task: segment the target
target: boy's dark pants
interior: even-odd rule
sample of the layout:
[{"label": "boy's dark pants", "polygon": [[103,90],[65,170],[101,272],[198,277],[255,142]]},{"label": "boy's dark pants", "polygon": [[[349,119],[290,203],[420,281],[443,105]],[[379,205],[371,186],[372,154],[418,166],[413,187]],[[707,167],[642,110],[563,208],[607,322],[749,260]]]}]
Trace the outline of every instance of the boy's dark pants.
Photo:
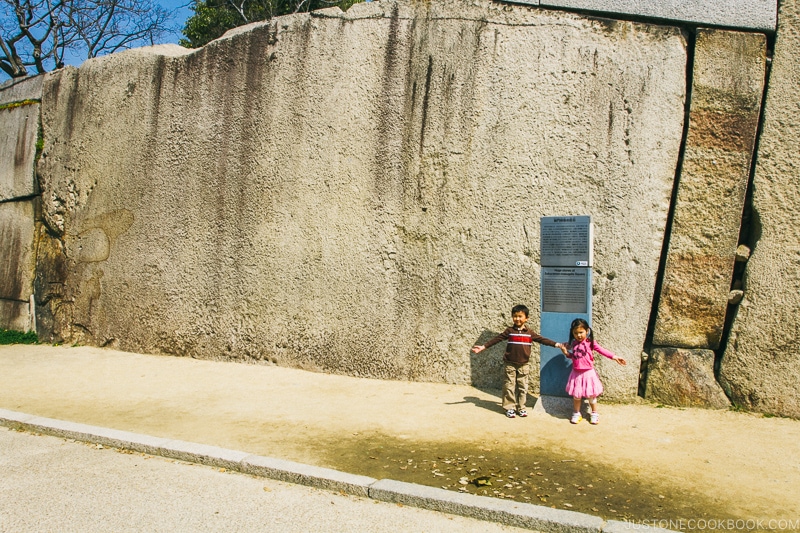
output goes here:
[{"label": "boy's dark pants", "polygon": [[528,383],[530,371],[530,363],[518,364],[504,362],[505,377],[504,381],[502,405],[504,410],[515,409],[524,409],[527,399]]}]

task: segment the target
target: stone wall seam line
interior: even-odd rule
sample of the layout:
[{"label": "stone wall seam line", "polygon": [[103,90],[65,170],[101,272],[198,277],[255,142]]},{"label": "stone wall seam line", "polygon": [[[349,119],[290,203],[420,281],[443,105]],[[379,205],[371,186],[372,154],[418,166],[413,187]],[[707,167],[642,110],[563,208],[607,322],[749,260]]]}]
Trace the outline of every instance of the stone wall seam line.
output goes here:
[{"label": "stone wall seam line", "polygon": [[[649,353],[653,347],[653,337],[658,316],[658,306],[664,280],[669,248],[669,244],[675,212],[675,207],[686,148],[690,122],[690,111],[692,92],[695,42],[696,34],[692,32],[688,32],[686,44],[687,55],[686,62],[686,80],[683,128],[678,158],[676,164],[669,207],[664,232],[664,237],[651,304],[651,312],[643,349],[643,353]],[[640,393],[643,397],[646,380],[646,372],[647,363],[645,363],[640,384]]]}]

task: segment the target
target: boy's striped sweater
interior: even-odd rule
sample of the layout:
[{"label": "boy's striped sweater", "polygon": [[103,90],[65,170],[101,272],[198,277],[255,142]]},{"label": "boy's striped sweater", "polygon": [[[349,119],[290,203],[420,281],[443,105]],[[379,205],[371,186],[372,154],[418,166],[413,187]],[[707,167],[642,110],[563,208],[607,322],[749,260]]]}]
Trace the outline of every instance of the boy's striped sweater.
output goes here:
[{"label": "boy's striped sweater", "polygon": [[486,342],[484,346],[487,348],[504,340],[508,340],[504,357],[504,361],[514,364],[524,364],[528,363],[530,359],[532,342],[535,342],[549,346],[555,347],[556,342],[550,339],[544,337],[530,330],[526,325],[521,328],[509,327],[497,336]]}]

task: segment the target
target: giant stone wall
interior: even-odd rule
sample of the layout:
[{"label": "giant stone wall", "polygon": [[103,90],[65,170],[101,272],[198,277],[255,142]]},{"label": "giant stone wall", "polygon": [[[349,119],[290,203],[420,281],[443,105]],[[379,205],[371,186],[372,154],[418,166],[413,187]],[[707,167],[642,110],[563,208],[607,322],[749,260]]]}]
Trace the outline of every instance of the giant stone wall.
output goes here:
[{"label": "giant stone wall", "polygon": [[687,54],[685,36],[676,28],[491,3],[450,1],[430,3],[378,2],[285,17],[239,29],[197,51],[162,46],[117,54],[47,75],[41,102],[45,146],[38,168],[42,194],[42,229],[37,234],[37,320],[53,338],[136,351],[214,358],[254,359],[360,376],[499,385],[499,353],[470,354],[469,346],[506,326],[512,304],[529,303],[538,326],[539,263],[538,219],[544,215],[589,214],[595,218],[595,325],[603,344],[633,362],[627,367],[600,366],[611,399],[635,396],[639,377],[638,360],[645,338],[683,128]]},{"label": "giant stone wall", "polygon": [[0,93],[0,328],[26,331],[35,328],[31,306],[35,273],[35,213],[37,209],[39,192],[34,172],[34,165],[39,137],[39,123],[42,76],[4,84]]},{"label": "giant stone wall", "polygon": [[765,36],[761,34],[700,29],[696,36],[689,123],[677,192],[673,207],[674,212],[654,333],[654,345],[709,349],[718,349],[722,339],[751,165],[765,77]]},{"label": "giant stone wall", "polygon": [[744,299],[738,309],[720,368],[720,381],[732,399],[738,404],[755,410],[800,418],[800,390],[797,386],[800,349],[796,340],[797,320],[800,310],[800,207],[797,194],[800,159],[800,115],[797,108],[800,97],[800,63],[797,52],[800,41],[800,5],[795,1],[780,2],[778,34],[764,113],[764,121],[753,184],[753,209],[755,221],[751,239],[753,252],[747,264],[744,281]]}]

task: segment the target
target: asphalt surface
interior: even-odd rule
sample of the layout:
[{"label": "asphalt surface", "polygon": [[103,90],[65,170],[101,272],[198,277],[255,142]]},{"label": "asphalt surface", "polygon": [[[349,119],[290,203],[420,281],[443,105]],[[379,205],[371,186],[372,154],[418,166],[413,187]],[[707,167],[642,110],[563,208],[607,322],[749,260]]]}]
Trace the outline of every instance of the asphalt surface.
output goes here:
[{"label": "asphalt surface", "polygon": [[395,533],[399,531],[452,531],[482,533],[524,531],[513,527],[294,484],[250,476],[222,469],[65,439],[0,428],[0,532],[185,532],[208,531],[252,532],[263,531],[298,532],[356,532]]}]

